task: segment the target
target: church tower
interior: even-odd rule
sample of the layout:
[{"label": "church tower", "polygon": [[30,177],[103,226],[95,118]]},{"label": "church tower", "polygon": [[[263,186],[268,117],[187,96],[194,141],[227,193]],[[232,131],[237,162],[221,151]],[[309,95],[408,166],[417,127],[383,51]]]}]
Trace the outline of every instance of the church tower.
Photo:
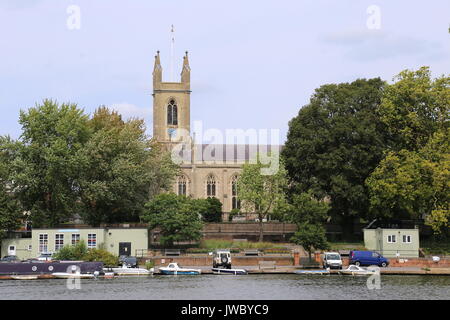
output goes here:
[{"label": "church tower", "polygon": [[159,50],[155,58],[155,62],[153,72],[153,137],[159,142],[166,144],[181,142],[187,142],[190,137],[190,69],[188,57],[188,52],[184,55],[180,82],[162,82],[162,68],[160,60]]}]

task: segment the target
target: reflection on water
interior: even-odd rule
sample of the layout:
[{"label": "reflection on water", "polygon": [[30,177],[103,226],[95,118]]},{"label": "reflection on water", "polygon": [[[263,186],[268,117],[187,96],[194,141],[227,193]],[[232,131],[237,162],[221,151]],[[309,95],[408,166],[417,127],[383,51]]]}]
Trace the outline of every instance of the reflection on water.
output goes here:
[{"label": "reflection on water", "polygon": [[170,300],[175,299],[187,300],[202,299],[228,299],[232,300],[251,299],[271,300],[282,299],[294,300],[309,299],[450,299],[450,277],[442,276],[393,276],[387,275],[381,276],[381,290],[369,290],[366,285],[367,278],[335,275],[329,276],[284,274],[270,275],[260,275],[233,276],[227,275],[173,276],[125,277],[110,279],[97,279],[81,280],[81,290],[68,290],[64,279],[35,280],[28,281],[0,280],[0,299],[130,299]]}]

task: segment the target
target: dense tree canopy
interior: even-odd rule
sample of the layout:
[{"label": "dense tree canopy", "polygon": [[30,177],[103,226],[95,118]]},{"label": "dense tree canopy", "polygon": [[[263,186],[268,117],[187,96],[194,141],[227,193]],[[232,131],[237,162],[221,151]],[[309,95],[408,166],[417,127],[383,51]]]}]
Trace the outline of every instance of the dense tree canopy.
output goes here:
[{"label": "dense tree canopy", "polygon": [[168,153],[162,152],[156,144],[147,139],[143,120],[132,119],[125,122],[117,112],[113,112],[102,106],[97,110],[88,124],[93,132],[89,140],[80,152],[83,163],[82,173],[80,180],[80,192],[83,205],[83,218],[92,225],[98,225],[104,222],[113,222],[138,221],[145,203],[152,197],[162,190],[168,189],[171,185],[176,169],[175,165],[170,161]]},{"label": "dense tree canopy", "polygon": [[450,77],[443,76],[432,80],[429,69],[425,67],[415,71],[403,71],[396,78],[397,82],[388,87],[380,107],[380,112],[382,120],[387,126],[393,142],[383,160],[367,180],[371,202],[371,214],[377,217],[414,218],[424,218],[436,233],[450,234],[450,212],[449,208],[450,198],[450,131],[449,127],[450,95]]},{"label": "dense tree canopy", "polygon": [[88,117],[74,104],[66,104],[58,105],[55,101],[45,100],[42,104],[21,112],[19,122],[22,126],[21,140],[16,143],[16,156],[12,163],[12,174],[11,179],[14,183],[14,191],[19,198],[25,210],[30,211],[34,226],[48,225],[53,226],[65,221],[77,212],[78,202],[79,179],[82,162],[79,152],[90,137],[90,131],[87,125]]},{"label": "dense tree canopy", "polygon": [[156,228],[160,229],[160,242],[165,245],[172,246],[174,242],[187,241],[196,241],[200,239],[202,234],[203,223],[201,219],[201,214],[203,207],[197,201],[185,196],[179,196],[172,193],[164,193],[156,196],[145,205],[145,209],[141,220],[148,222],[150,230]]},{"label": "dense tree canopy", "polygon": [[[292,194],[306,192],[311,190],[317,199],[330,199],[332,216],[340,218],[344,227],[351,226],[350,219],[355,216],[362,216],[368,211],[369,203],[367,188],[364,183],[367,178],[382,158],[386,145],[385,127],[377,113],[386,83],[377,78],[368,80],[362,79],[349,83],[324,85],[317,89],[311,99],[309,104],[300,109],[299,114],[289,122],[289,131],[283,154],[291,183],[291,190]],[[350,236],[353,231],[349,228],[344,228],[346,235]]]},{"label": "dense tree canopy", "polygon": [[[13,141],[6,137],[1,137],[0,180],[0,191],[8,190],[8,197],[1,196],[3,202],[8,201],[8,209],[19,203],[22,211],[30,212],[33,227],[46,226],[51,227],[68,221],[76,215],[81,215],[85,221],[94,225],[130,221],[138,221],[145,203],[156,194],[170,187],[178,168],[172,162],[169,154],[146,137],[143,120],[133,119],[124,122],[119,114],[104,107],[99,108],[91,118],[74,104],[62,104],[49,100],[44,100],[42,104],[21,112],[19,122],[22,126],[22,134],[19,140]],[[18,199],[17,203],[8,199]],[[6,210],[5,204],[0,210]]]}]

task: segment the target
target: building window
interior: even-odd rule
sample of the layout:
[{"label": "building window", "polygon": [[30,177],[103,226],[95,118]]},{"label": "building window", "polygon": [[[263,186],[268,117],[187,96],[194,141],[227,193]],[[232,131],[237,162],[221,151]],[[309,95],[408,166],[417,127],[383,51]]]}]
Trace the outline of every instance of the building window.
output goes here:
[{"label": "building window", "polygon": [[59,251],[64,245],[64,234],[55,234],[55,251]]},{"label": "building window", "polygon": [[88,234],[88,248],[96,248],[97,241],[96,240],[96,234]]},{"label": "building window", "polygon": [[207,197],[215,197],[216,195],[216,182],[215,178],[212,174],[207,177],[206,186],[206,193]]},{"label": "building window", "polygon": [[187,180],[185,176],[182,176],[178,177],[178,195],[182,195],[186,196],[187,194]]},{"label": "building window", "polygon": [[72,234],[71,242],[72,246],[74,246],[80,242],[80,234]]},{"label": "building window", "polygon": [[403,243],[409,243],[413,242],[411,240],[411,235],[403,235]]},{"label": "building window", "polygon": [[231,193],[232,209],[240,209],[241,205],[240,206],[240,201],[237,196],[237,181],[238,177],[236,175],[232,177],[231,188]]},{"label": "building window", "polygon": [[44,253],[48,252],[48,234],[39,234],[39,251],[40,253]]},{"label": "building window", "polygon": [[178,124],[177,117],[177,106],[175,100],[171,99],[167,107],[167,121],[168,125],[176,125]]},{"label": "building window", "polygon": [[390,243],[396,243],[396,235],[388,235],[387,238],[387,242]]}]

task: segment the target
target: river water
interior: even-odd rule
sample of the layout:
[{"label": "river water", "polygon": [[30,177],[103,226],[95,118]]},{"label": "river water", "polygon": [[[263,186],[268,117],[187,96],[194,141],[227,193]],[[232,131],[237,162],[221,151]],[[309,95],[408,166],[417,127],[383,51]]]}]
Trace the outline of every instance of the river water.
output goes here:
[{"label": "river water", "polygon": [[245,275],[241,276],[223,275],[175,276],[124,277],[109,279],[82,279],[80,283],[80,289],[68,289],[67,280],[61,279],[23,280],[0,280],[0,299],[46,299],[50,300],[69,299],[95,300],[99,299],[118,300],[130,299],[137,300],[143,299],[158,300],[194,300],[198,299],[207,300],[263,300],[342,299],[359,299],[363,300],[392,299],[450,299],[450,276],[407,276],[381,275],[381,289],[367,289],[367,277],[360,276],[356,277],[339,275],[320,276],[316,275],[265,274],[263,275]]}]

